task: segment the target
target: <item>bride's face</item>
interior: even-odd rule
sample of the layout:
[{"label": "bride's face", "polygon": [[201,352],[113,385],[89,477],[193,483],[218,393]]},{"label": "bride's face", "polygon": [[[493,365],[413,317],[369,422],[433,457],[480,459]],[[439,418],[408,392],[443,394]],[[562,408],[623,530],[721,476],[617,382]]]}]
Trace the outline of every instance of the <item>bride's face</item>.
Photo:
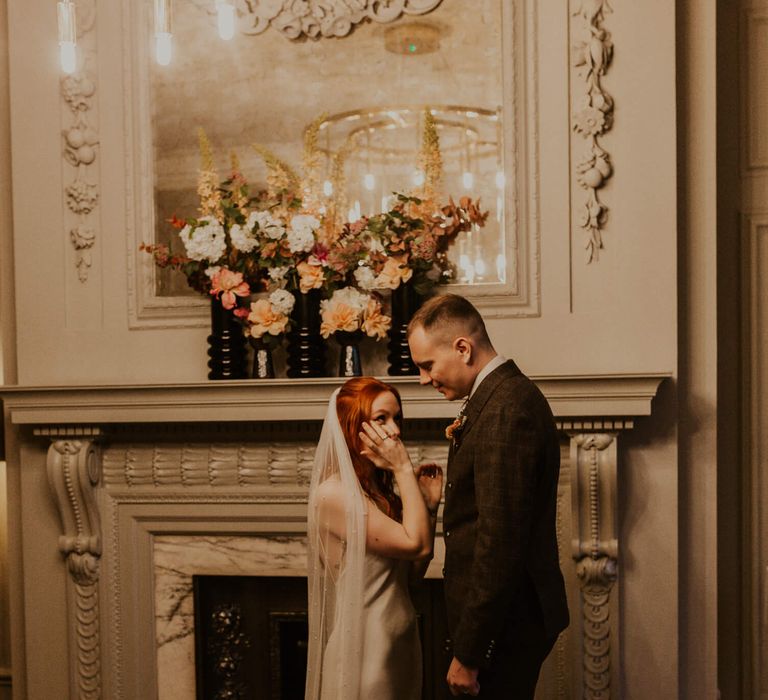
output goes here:
[{"label": "bride's face", "polygon": [[379,424],[384,430],[390,434],[399,436],[402,420],[402,416],[400,406],[394,394],[388,391],[380,394],[373,400],[371,411],[370,422]]}]

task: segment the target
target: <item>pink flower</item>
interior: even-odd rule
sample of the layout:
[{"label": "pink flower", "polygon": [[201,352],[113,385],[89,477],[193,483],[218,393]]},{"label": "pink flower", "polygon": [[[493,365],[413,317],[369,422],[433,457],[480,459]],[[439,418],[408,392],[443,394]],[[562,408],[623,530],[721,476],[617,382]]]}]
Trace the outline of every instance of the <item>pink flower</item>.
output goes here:
[{"label": "pink flower", "polygon": [[218,273],[214,275],[211,282],[212,286],[210,293],[218,298],[220,297],[222,305],[225,309],[231,309],[236,305],[236,296],[245,297],[250,294],[249,285],[243,281],[243,274],[239,272],[234,272],[223,267]]},{"label": "pink flower", "polygon": [[328,259],[329,250],[327,246],[321,243],[317,243],[313,249],[312,254],[309,259],[310,264],[325,264]]}]

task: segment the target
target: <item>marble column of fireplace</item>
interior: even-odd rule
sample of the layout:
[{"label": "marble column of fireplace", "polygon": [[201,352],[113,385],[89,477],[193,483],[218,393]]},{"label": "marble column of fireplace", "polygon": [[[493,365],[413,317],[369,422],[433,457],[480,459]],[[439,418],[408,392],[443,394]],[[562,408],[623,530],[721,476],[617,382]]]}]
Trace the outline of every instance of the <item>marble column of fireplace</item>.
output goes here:
[{"label": "marble column of fireplace", "polygon": [[[67,571],[65,591],[49,600],[66,599],[67,636],[51,654],[68,660],[70,698],[189,698],[193,681],[189,583],[193,573],[303,575],[306,495],[315,439],[327,400],[336,380],[285,381],[271,380],[169,386],[5,389],[3,395],[10,468],[33,472],[32,456],[47,444],[47,484],[61,522],[59,540],[34,542],[38,550],[58,548]],[[573,622],[558,643],[542,675],[541,697],[618,697],[619,547],[615,509],[620,435],[637,417],[651,415],[651,401],[664,376],[536,377],[552,406],[563,435],[563,466],[559,491],[558,533]],[[411,448],[416,459],[444,461],[448,449],[439,432],[457,408],[409,378],[393,380],[402,392],[406,416],[413,421]],[[14,618],[14,638],[33,637],[44,616],[28,614],[28,605],[46,604],[39,585],[20,569],[11,581],[15,597],[26,605]],[[23,674],[40,651],[25,643],[16,644],[15,672]],[[16,513],[24,513],[23,488],[9,491]],[[429,575],[439,577],[443,552],[440,538]]]}]

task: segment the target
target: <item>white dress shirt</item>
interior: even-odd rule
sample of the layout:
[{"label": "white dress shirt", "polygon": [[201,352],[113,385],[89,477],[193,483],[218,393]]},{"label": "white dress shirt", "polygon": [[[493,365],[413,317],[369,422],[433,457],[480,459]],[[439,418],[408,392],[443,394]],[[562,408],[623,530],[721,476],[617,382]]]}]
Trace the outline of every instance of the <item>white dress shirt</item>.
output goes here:
[{"label": "white dress shirt", "polygon": [[476,377],[469,395],[468,400],[472,396],[484,379],[492,372],[506,362],[506,358],[498,354],[486,364]]}]

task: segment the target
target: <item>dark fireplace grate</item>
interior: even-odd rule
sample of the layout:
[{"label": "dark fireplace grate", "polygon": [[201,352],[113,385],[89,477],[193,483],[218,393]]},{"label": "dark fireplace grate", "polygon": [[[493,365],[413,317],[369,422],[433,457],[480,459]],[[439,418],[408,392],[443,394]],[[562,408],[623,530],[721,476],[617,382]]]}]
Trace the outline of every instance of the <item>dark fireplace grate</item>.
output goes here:
[{"label": "dark fireplace grate", "polygon": [[[222,576],[194,576],[196,700],[303,700],[307,653],[307,586],[305,577]],[[441,580],[427,580],[412,589],[412,596],[418,614],[424,661],[424,683],[423,700],[443,700],[451,697],[444,681],[449,660],[445,650],[446,627]]]}]

